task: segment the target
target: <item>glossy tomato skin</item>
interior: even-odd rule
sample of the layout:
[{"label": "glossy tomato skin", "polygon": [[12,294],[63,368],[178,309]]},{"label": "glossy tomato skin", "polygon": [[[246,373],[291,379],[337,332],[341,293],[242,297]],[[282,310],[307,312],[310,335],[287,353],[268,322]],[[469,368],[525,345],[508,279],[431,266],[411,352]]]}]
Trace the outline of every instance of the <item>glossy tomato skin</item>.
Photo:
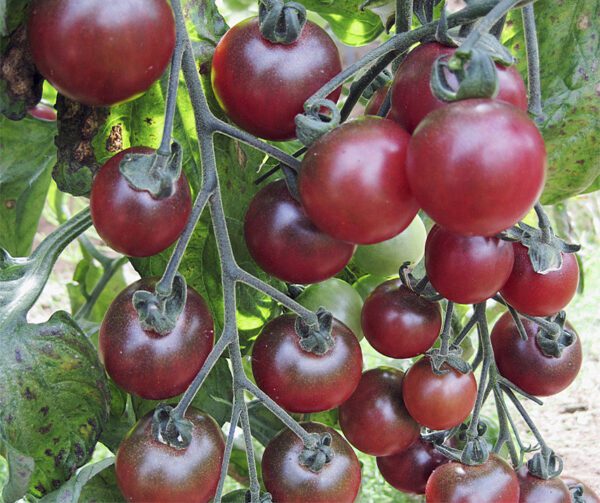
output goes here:
[{"label": "glossy tomato skin", "polygon": [[175,44],[175,26],[173,14],[169,5],[165,0],[121,0],[117,2],[106,2],[102,0],[34,0],[31,5],[27,28],[29,44],[35,63],[40,72],[59,92],[76,101],[92,106],[109,106],[136,97],[147,90],[162,74],[169,63]]},{"label": "glossy tomato skin", "polygon": [[520,488],[520,496],[519,503],[571,503],[571,496],[568,487],[560,478],[556,478],[545,480],[538,478],[528,473],[527,466],[523,465],[517,472]]},{"label": "glossy tomato skin", "polygon": [[528,393],[537,396],[550,396],[561,392],[571,384],[579,372],[582,362],[582,350],[580,338],[576,334],[568,322],[566,328],[575,335],[576,339],[571,345],[565,348],[559,358],[547,356],[543,353],[536,340],[539,327],[532,321],[522,318],[521,320],[528,335],[528,340],[524,341],[520,338],[517,327],[509,312],[501,316],[494,326],[491,333],[491,340],[498,369],[503,376]]},{"label": "glossy tomato skin", "polygon": [[130,502],[157,503],[176,503],[183,502],[204,503],[210,501],[216,492],[224,451],[224,440],[220,428],[213,418],[193,408],[189,408],[185,416],[192,424],[192,439],[189,446],[182,450],[171,447],[155,439],[152,434],[152,412],[142,418],[127,435],[119,447],[115,462],[117,482],[126,500]]},{"label": "glossy tomato skin", "polygon": [[399,491],[416,494],[425,494],[425,489],[427,481],[432,473],[436,468],[449,461],[445,456],[434,448],[432,443],[419,439],[405,450],[391,456],[381,457],[377,457],[377,466],[383,477],[387,482]]},{"label": "glossy tomato skin", "polygon": [[434,430],[443,430],[452,428],[461,424],[470,414],[476,401],[477,389],[477,384],[473,373],[462,374],[444,363],[443,370],[449,370],[445,374],[437,375],[433,372],[429,358],[425,356],[413,364],[404,377],[403,388],[404,401],[410,415],[420,424]]},{"label": "glossy tomato skin", "polygon": [[507,281],[513,268],[514,256],[512,243],[494,237],[464,236],[449,231],[438,226],[434,226],[430,231],[425,245],[425,268],[429,279],[433,287],[448,300],[462,304],[474,304],[479,303],[495,295]]},{"label": "glossy tomato skin", "polygon": [[600,497],[586,484],[580,480],[574,477],[570,476],[561,476],[562,481],[571,489],[578,485],[582,486],[583,490],[583,499],[584,503],[600,503]]},{"label": "glossy tomato skin", "polygon": [[363,306],[361,318],[363,333],[373,348],[384,355],[395,358],[411,358],[423,353],[432,347],[440,332],[442,323],[441,309],[438,303],[428,301],[403,285],[400,279],[392,279],[382,284],[373,291],[366,300]]},{"label": "glossy tomato skin", "polygon": [[303,448],[303,443],[297,435],[288,429],[282,430],[267,446],[262,457],[262,470],[264,485],[277,503],[303,503],[309,501],[313,503],[352,503],[357,496],[361,481],[361,468],[357,457],[349,444],[333,429],[319,423],[300,423],[310,433],[329,433],[332,437],[331,447],[334,453],[332,460],[324,466],[320,472],[316,473],[301,465],[298,460]]},{"label": "glossy tomato skin", "polygon": [[158,400],[172,397],[184,392],[202,366],[212,348],[214,337],[213,319],[203,298],[189,286],[187,293],[187,301],[174,329],[164,336],[143,329],[132,303],[132,297],[136,290],[153,291],[157,278],[144,278],[123,290],[115,299],[106,313],[99,332],[99,350],[100,358],[110,376],[117,384],[128,392],[144,398]]},{"label": "glossy tomato skin", "polygon": [[533,316],[547,316],[555,314],[567,306],[576,293],[579,281],[579,268],[575,254],[562,253],[563,263],[560,269],[543,274],[536,273],[529,258],[527,248],[519,243],[513,243],[515,258],[514,266],[510,276],[500,292],[507,302],[518,311]]},{"label": "glossy tomato skin", "polygon": [[451,462],[443,465],[436,469],[427,482],[425,494],[427,503],[519,503],[519,484],[516,474],[510,465],[495,454],[491,454],[487,462],[478,466],[469,466],[456,462]]},{"label": "glossy tomato skin", "polygon": [[[448,47],[436,42],[431,42],[420,45],[411,51],[396,72],[392,86],[392,107],[390,116],[411,134],[423,119],[431,112],[449,104],[436,98],[431,91],[430,81],[435,60],[440,56],[453,54],[457,48]],[[515,67],[505,67],[496,63],[497,74],[499,81],[499,92],[495,99],[511,104],[527,112],[527,90],[522,78]],[[459,84],[454,75],[448,72],[447,77],[451,85]]]},{"label": "glossy tomato skin", "polygon": [[339,407],[339,420],[343,433],[351,444],[358,449],[373,456],[387,456],[397,453],[406,449],[419,438],[420,427],[408,413],[403,401],[402,388],[403,372],[397,369],[381,367],[364,372],[356,390],[348,400]]},{"label": "glossy tomato skin", "polygon": [[406,171],[411,190],[422,209],[439,225],[455,233],[466,235],[492,236],[514,224],[528,212],[540,195],[544,184],[546,154],[543,140],[536,126],[524,112],[510,105],[495,100],[474,99],[455,102],[433,112],[423,120],[412,136],[407,154]]},{"label": "glossy tomato skin", "polygon": [[175,184],[174,191],[170,196],[157,200],[149,192],[133,189],[120,172],[119,165],[126,154],[151,154],[154,150],[146,147],[133,147],[120,152],[106,162],[95,176],[92,186],[90,200],[90,207],[93,223],[100,237],[114,250],[132,257],[145,257],[154,255],[166,249],[177,240],[185,228],[192,206],[190,191],[187,179],[183,172]]},{"label": "glossy tomato skin", "polygon": [[[231,120],[245,130],[257,136],[274,141],[288,140],[295,137],[295,116],[304,112],[304,101],[342,70],[339,52],[334,42],[324,30],[310,20],[306,23],[298,40],[290,45],[275,44],[262,37],[257,18],[250,18],[232,27],[218,43],[212,62],[212,83],[217,99]],[[336,102],[341,92],[340,87],[327,98]]]},{"label": "glossy tomato skin", "polygon": [[264,187],[252,200],[245,217],[244,232],[245,240],[251,255],[261,268],[271,275],[290,283],[306,284],[320,282],[332,277],[341,271],[351,259],[355,248],[352,244],[334,239],[317,229],[308,218],[299,202],[292,197],[284,181],[279,180]]},{"label": "glossy tomato skin", "polygon": [[318,412],[335,408],[349,398],[359,384],[362,370],[362,352],[355,336],[345,325],[335,320],[332,332],[335,344],[325,355],[318,355],[303,350],[300,345],[300,339],[294,328],[297,317],[293,315],[283,315],[267,323],[254,344],[252,355],[252,369],[257,385],[282,407],[291,412],[304,413]]},{"label": "glossy tomato skin", "polygon": [[371,244],[389,239],[403,231],[411,222],[419,209],[409,190],[405,170],[406,150],[410,136],[391,120],[368,116],[345,123],[320,138],[308,150],[303,160],[298,182],[301,201],[309,217],[317,227],[337,239],[359,244]]}]

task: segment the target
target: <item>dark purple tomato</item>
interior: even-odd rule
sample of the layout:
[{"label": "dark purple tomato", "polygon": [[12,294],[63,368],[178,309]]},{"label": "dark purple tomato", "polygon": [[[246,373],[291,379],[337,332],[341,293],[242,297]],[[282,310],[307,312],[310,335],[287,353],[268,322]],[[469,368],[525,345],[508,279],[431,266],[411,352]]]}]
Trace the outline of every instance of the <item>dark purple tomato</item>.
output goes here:
[{"label": "dark purple tomato", "polygon": [[365,115],[371,115],[376,116],[384,102],[385,99],[390,88],[390,83],[379,88],[372,96],[367,104],[365,108]]},{"label": "dark purple tomato", "polygon": [[529,474],[526,464],[517,471],[517,475],[520,487],[520,494],[519,503],[571,503],[571,496],[567,485],[559,478],[544,480]]},{"label": "dark purple tomato", "polygon": [[[217,99],[231,120],[243,129],[257,136],[273,141],[288,140],[295,137],[295,115],[304,113],[304,102],[342,69],[339,52],[334,42],[324,30],[310,20],[306,23],[298,40],[290,45],[273,44],[261,35],[257,18],[250,18],[232,27],[218,43],[212,61],[212,83]],[[341,92],[340,87],[327,98],[336,102]]]},{"label": "dark purple tomato", "polygon": [[524,112],[512,106],[495,100],[474,99],[455,102],[428,115],[414,132],[409,145],[406,164],[407,175],[411,191],[421,207],[436,223],[455,233],[466,235],[492,236],[512,226],[529,211],[540,195],[544,184],[546,157],[543,139],[536,126]]},{"label": "dark purple tomato", "polygon": [[562,476],[561,478],[566,485],[571,489],[577,486],[581,486],[583,490],[583,503],[600,503],[600,498],[588,485],[584,483],[580,480],[574,477],[570,476]]},{"label": "dark purple tomato", "polygon": [[405,170],[406,150],[410,136],[391,120],[368,116],[345,123],[323,136],[310,147],[303,160],[298,182],[301,201],[309,217],[318,228],[337,239],[359,244],[370,244],[383,241],[397,235],[409,225],[418,211],[418,207],[409,190]]},{"label": "dark purple tomato", "polygon": [[224,442],[221,430],[213,418],[193,408],[189,408],[184,417],[192,422],[191,442],[186,449],[177,449],[159,441],[152,435],[152,424],[153,412],[143,417],[126,436],[120,445],[115,462],[116,473],[118,485],[127,501],[143,503],[204,503],[210,501],[216,493],[224,451]]},{"label": "dark purple tomato", "polygon": [[361,321],[364,335],[374,349],[387,356],[395,358],[410,358],[423,353],[432,347],[440,332],[442,322],[440,306],[421,297],[403,285],[399,279],[392,279],[378,286],[367,298],[362,308]]},{"label": "dark purple tomato", "polygon": [[351,259],[355,246],[349,243],[337,240],[318,230],[308,218],[299,202],[292,197],[284,181],[280,180],[267,185],[255,195],[251,202],[245,217],[244,236],[251,255],[261,268],[271,275],[286,282],[303,284],[320,282],[332,277],[341,271]]},{"label": "dark purple tomato", "polygon": [[543,274],[535,273],[528,254],[528,249],[520,243],[514,243],[515,262],[511,274],[500,292],[506,301],[519,312],[533,316],[549,316],[555,314],[564,308],[573,298],[577,290],[579,279],[579,268],[575,254],[562,253],[563,262],[560,269]]},{"label": "dark purple tomato", "polygon": [[[392,107],[390,116],[409,132],[413,132],[426,115],[435,110],[446,106],[448,103],[436,98],[431,91],[430,81],[435,60],[442,55],[450,55],[455,52],[455,48],[445,46],[436,42],[421,44],[411,51],[396,72],[392,86]],[[499,93],[495,99],[511,104],[525,111],[527,110],[527,90],[522,78],[515,67],[505,67],[496,63],[497,74],[499,81]],[[456,78],[451,72],[447,72],[447,77],[451,85],[458,85]]]},{"label": "dark purple tomato", "polygon": [[441,367],[448,372],[441,375],[434,374],[429,357],[424,357],[412,365],[405,375],[403,385],[404,402],[409,413],[419,424],[433,430],[445,430],[460,425],[470,414],[475,404],[477,392],[477,383],[472,372],[463,374],[445,364]]},{"label": "dark purple tomato", "polygon": [[119,153],[107,161],[95,176],[92,186],[90,200],[90,207],[93,224],[101,238],[114,250],[132,257],[146,257],[160,253],[176,241],[185,228],[192,206],[190,191],[187,179],[183,172],[175,184],[173,193],[168,197],[157,199],[148,192],[133,189],[119,170],[119,165],[125,154],[151,154],[155,150],[145,147],[132,147]]},{"label": "dark purple tomato", "polygon": [[368,454],[375,456],[387,456],[397,453],[406,449],[419,438],[420,427],[406,410],[403,399],[402,384],[404,373],[398,369],[381,367],[364,372],[356,390],[348,400],[339,407],[339,422],[345,436],[354,447]]},{"label": "dark purple tomato", "polygon": [[491,333],[491,340],[498,369],[503,376],[528,393],[537,396],[550,396],[556,394],[565,389],[572,383],[581,368],[582,360],[582,349],[580,339],[568,322],[566,328],[577,337],[572,344],[564,349],[560,357],[545,356],[535,339],[540,328],[533,322],[526,319],[521,319],[528,337],[527,341],[522,340],[512,316],[507,311],[495,324]]},{"label": "dark purple tomato", "polygon": [[213,319],[203,298],[189,286],[187,290],[187,302],[172,331],[162,336],[156,332],[142,328],[136,311],[132,302],[132,296],[138,290],[153,291],[157,278],[144,278],[123,290],[115,299],[106,313],[99,332],[99,354],[108,374],[118,385],[127,391],[143,398],[156,400],[169,398],[184,392],[201,368],[212,348],[214,338]]},{"label": "dark purple tomato", "polygon": [[333,429],[319,423],[300,423],[310,433],[329,433],[332,438],[331,447],[333,451],[333,458],[317,474],[299,463],[299,457],[304,448],[302,440],[294,433],[287,429],[278,434],[266,447],[262,460],[262,472],[265,488],[272,496],[274,502],[281,503],[353,503],[359,491],[361,480],[361,468],[357,457],[349,444]]},{"label": "dark purple tomato", "polygon": [[425,489],[427,481],[432,473],[436,468],[450,461],[445,456],[434,448],[432,443],[420,439],[405,450],[395,455],[377,458],[377,466],[383,477],[387,482],[399,491],[416,494],[425,494]]},{"label": "dark purple tomato", "polygon": [[491,454],[487,462],[477,466],[470,466],[455,462],[445,464],[436,469],[428,480],[425,493],[427,503],[519,503],[519,483],[516,474],[510,465],[496,454]]},{"label": "dark purple tomato", "polygon": [[282,407],[291,412],[311,413],[332,409],[347,400],[357,387],[361,377],[362,367],[362,352],[355,335],[343,324],[335,320],[332,331],[334,345],[326,354],[319,355],[303,350],[300,344],[300,339],[295,330],[295,323],[298,318],[294,315],[283,315],[267,323],[254,344],[252,355],[252,369],[257,385]]},{"label": "dark purple tomato", "polygon": [[512,270],[514,259],[512,243],[494,237],[464,236],[449,231],[438,226],[434,226],[428,234],[425,249],[425,266],[427,275],[433,287],[442,295],[449,300],[462,304],[474,304],[479,303],[495,295],[506,282]]},{"label": "dark purple tomato", "polygon": [[41,74],[62,94],[76,101],[92,106],[109,106],[137,97],[148,89],[162,74],[169,63],[175,44],[175,24],[170,5],[164,0],[121,0],[117,2],[107,2],[103,0],[34,0],[31,4],[27,28],[29,43],[34,61]]}]

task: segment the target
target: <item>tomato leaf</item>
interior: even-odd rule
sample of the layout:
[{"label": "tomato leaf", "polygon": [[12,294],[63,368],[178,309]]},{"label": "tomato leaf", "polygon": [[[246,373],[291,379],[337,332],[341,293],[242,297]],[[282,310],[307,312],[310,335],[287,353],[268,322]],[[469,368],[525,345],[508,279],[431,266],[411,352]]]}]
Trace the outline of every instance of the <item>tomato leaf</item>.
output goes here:
[{"label": "tomato leaf", "polygon": [[27,492],[35,464],[32,458],[19,452],[8,444],[6,451],[9,468],[8,480],[2,491],[2,500],[8,503],[11,503],[22,498]]},{"label": "tomato leaf", "polygon": [[118,487],[116,477],[115,469],[113,465],[94,476],[82,489],[79,499],[79,503],[103,503],[107,502],[116,503],[121,503],[125,501],[124,497]]},{"label": "tomato leaf", "polygon": [[[600,114],[598,110],[600,67],[598,56],[600,48],[600,4],[595,0],[575,0],[556,2],[538,2],[534,4],[540,52],[542,94],[544,119],[540,126],[545,140],[548,153],[548,177],[542,199],[544,204],[551,204],[596,188],[595,182],[600,174],[600,152],[597,135],[600,125]],[[527,68],[521,10],[512,13],[505,32],[505,41],[519,58],[518,68],[525,76]]]}]

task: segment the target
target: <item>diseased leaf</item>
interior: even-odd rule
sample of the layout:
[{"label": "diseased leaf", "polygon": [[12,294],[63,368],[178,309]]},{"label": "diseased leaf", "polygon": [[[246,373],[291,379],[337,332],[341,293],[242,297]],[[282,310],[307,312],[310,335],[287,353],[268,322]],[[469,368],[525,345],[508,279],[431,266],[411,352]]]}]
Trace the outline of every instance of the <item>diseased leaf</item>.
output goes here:
[{"label": "diseased leaf", "polygon": [[34,460],[30,457],[21,453],[14,449],[9,445],[6,450],[8,465],[8,479],[2,490],[2,500],[7,503],[12,503],[22,498],[27,493],[35,465]]},{"label": "diseased leaf", "polygon": [[[600,115],[600,3],[596,0],[542,0],[534,4],[540,49],[542,93],[544,118],[541,127],[548,153],[548,178],[541,202],[547,204],[556,203],[566,198],[598,188],[595,182],[600,174],[600,150],[599,146]],[[525,76],[527,66],[523,30],[520,10],[511,13],[505,34],[505,41],[519,59],[518,68]]]}]

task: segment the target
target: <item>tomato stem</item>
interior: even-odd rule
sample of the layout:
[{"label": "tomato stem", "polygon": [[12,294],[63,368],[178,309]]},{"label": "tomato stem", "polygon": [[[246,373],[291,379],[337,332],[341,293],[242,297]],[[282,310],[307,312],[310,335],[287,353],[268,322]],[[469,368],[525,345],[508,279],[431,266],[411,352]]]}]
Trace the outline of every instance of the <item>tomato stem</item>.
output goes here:
[{"label": "tomato stem", "polygon": [[396,7],[395,11],[396,15],[395,17],[396,33],[402,33],[406,32],[410,30],[412,25],[413,9],[413,0],[396,0]]},{"label": "tomato stem", "polygon": [[528,108],[529,113],[534,116],[535,121],[539,121],[543,120],[543,112],[541,100],[541,86],[540,73],[539,50],[536,27],[534,8],[532,3],[531,3],[522,8],[522,15],[524,30],[528,72],[528,89],[529,93]]}]

